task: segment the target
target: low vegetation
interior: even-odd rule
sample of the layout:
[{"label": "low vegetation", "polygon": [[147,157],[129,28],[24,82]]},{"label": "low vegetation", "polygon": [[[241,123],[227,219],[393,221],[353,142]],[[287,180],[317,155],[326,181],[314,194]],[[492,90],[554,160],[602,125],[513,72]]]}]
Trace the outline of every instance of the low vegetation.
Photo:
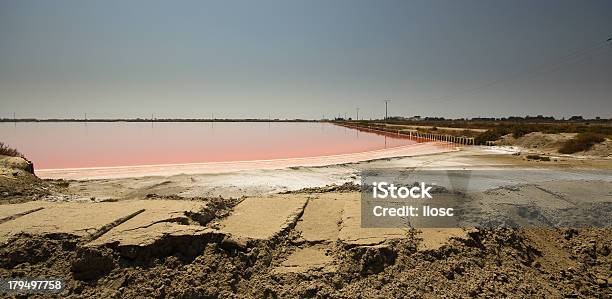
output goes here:
[{"label": "low vegetation", "polygon": [[549,161],[551,160],[550,157],[538,155],[528,155],[525,157],[529,160]]},{"label": "low vegetation", "polygon": [[486,131],[478,135],[475,139],[475,144],[486,144],[487,141],[495,141],[499,139],[503,136],[512,133],[513,138],[518,138],[522,137],[527,134],[537,131],[535,127],[528,126],[524,125],[518,125],[514,126],[500,126]]},{"label": "low vegetation", "polygon": [[540,132],[546,134],[573,133],[579,133],[575,141],[571,141],[568,146],[572,146],[576,145],[581,146],[587,146],[577,151],[588,150],[593,144],[601,142],[604,140],[606,135],[608,136],[612,135],[612,127],[594,126],[552,126],[533,124],[523,124],[525,125],[501,126],[490,129],[476,137],[476,144],[484,144],[488,141],[493,141],[497,140],[503,136],[512,133],[512,137],[519,138],[533,132]]},{"label": "low vegetation", "polygon": [[577,135],[573,138],[565,142],[561,148],[559,149],[559,153],[566,154],[570,154],[582,151],[586,151],[592,148],[596,144],[605,141],[605,136],[601,134],[593,133],[590,132],[586,133],[581,133]]},{"label": "low vegetation", "polygon": [[[527,120],[475,120],[423,120],[419,121],[397,120],[387,120],[388,124],[411,126],[419,125],[420,126],[434,126],[438,128],[445,127],[473,129],[484,129],[491,130],[501,128],[506,129],[518,137],[531,132],[541,132],[546,134],[569,133],[580,133],[589,132],[598,133],[606,135],[612,135],[612,120],[603,119],[599,120],[568,121],[557,120],[542,122],[531,122]],[[361,123],[368,124],[385,122],[380,120],[374,121],[358,121]]]},{"label": "low vegetation", "polygon": [[495,141],[507,134],[510,133],[510,130],[506,128],[501,127],[499,128],[490,129],[478,135],[475,139],[475,144],[479,145],[486,144],[487,141]]},{"label": "low vegetation", "polygon": [[[444,134],[460,137],[471,137],[475,138],[475,144],[483,145],[490,141],[495,141],[508,134],[512,134],[512,137],[519,138],[533,132],[540,132],[546,134],[573,133],[594,134],[606,137],[612,136],[612,122],[609,120],[585,120],[581,121],[571,120],[567,121],[555,120],[548,120],[545,122],[529,122],[526,120],[424,120],[420,121],[398,120],[390,119],[384,123],[380,120],[370,121],[363,120],[350,122],[354,125],[373,128],[386,131],[395,132],[403,126],[407,128],[411,126],[425,126],[417,129],[419,132]],[[444,130],[443,127],[456,128],[463,128],[466,129],[462,131],[454,130]],[[479,132],[474,129],[484,129],[484,132]],[[389,128],[386,124],[391,124],[395,126]]]},{"label": "low vegetation", "polygon": [[[426,133],[467,138],[473,138],[473,145],[489,145],[494,144],[504,136],[510,135],[515,140],[507,140],[504,144],[515,142],[520,143],[520,139],[528,134],[536,132],[547,134],[576,133],[576,137],[565,142],[557,152],[567,154],[590,150],[595,144],[603,142],[607,138],[612,138],[612,120],[598,120],[594,122],[586,121],[579,122],[573,121],[553,121],[546,123],[530,123],[523,121],[458,121],[454,120],[432,121],[389,121],[383,124],[380,120],[374,121],[359,120],[347,122],[351,125],[399,134],[400,130],[406,135],[408,130],[417,131],[422,134]],[[538,158],[532,157],[527,160],[548,161],[549,157]],[[551,138],[543,136],[541,140],[543,142]],[[558,147],[560,143],[556,143],[549,146]],[[567,136],[559,139],[566,140]],[[345,121],[336,121],[341,124]]]},{"label": "low vegetation", "polygon": [[20,152],[15,149],[10,147],[2,142],[0,142],[0,155],[17,157],[21,157],[23,156]]}]

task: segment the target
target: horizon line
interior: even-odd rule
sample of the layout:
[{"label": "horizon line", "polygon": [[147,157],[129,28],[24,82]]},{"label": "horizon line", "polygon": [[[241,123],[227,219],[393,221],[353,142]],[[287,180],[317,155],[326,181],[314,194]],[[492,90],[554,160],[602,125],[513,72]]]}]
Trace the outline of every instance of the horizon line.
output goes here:
[{"label": "horizon line", "polygon": [[528,115],[524,116],[480,117],[445,118],[445,117],[428,116],[424,117],[416,116],[411,117],[391,116],[387,118],[369,118],[365,119],[339,118],[241,118],[142,118],[138,117],[134,118],[32,118],[0,118],[0,122],[310,122],[333,121],[412,121],[416,122],[423,121],[496,121],[513,120],[517,121],[521,120],[528,121],[540,120],[544,121],[567,122],[594,121],[611,121],[612,118],[604,118],[600,117],[588,118],[584,118],[578,115],[567,118],[563,117],[558,119],[552,116],[544,116],[540,115],[534,116]]}]

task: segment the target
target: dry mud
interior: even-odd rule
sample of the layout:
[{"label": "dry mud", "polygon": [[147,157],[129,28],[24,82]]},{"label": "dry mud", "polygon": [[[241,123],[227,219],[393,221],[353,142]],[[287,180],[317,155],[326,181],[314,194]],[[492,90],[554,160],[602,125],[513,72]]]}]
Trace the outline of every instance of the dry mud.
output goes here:
[{"label": "dry mud", "polygon": [[[42,205],[43,209],[19,216],[0,225],[3,241],[0,247],[0,277],[54,277],[64,279],[68,285],[62,296],[125,298],[215,298],[250,297],[254,298],[313,297],[351,298],[357,297],[605,297],[610,295],[612,234],[609,229],[502,229],[479,230],[445,229],[361,229],[354,204],[359,202],[359,194],[345,186],[324,192],[297,192],[289,194],[228,200],[213,198],[190,198],[151,196],[147,200],[92,203],[50,203],[34,202],[6,206],[8,214],[31,210],[36,205]],[[60,215],[71,221],[53,220],[44,215]]]},{"label": "dry mud", "polygon": [[[501,230],[475,231],[466,238],[434,250],[417,251],[419,240],[411,237],[375,247],[353,247],[336,244],[321,252],[317,245],[309,246],[302,244],[291,234],[241,250],[226,247],[218,242],[205,242],[197,246],[198,254],[194,256],[184,253],[185,249],[147,260],[132,260],[111,249],[82,247],[77,238],[59,235],[43,237],[23,236],[0,249],[2,260],[0,274],[6,277],[60,277],[67,281],[67,290],[61,295],[74,297],[155,298],[174,297],[183,298],[222,297],[329,297],[342,298],[365,297],[437,297],[441,296],[464,297],[605,297],[610,295],[610,232],[605,230]],[[307,263],[300,261],[301,257],[311,261],[316,258],[315,262]],[[298,262],[292,261],[292,256],[299,253]],[[334,267],[323,265],[333,260]]]}]

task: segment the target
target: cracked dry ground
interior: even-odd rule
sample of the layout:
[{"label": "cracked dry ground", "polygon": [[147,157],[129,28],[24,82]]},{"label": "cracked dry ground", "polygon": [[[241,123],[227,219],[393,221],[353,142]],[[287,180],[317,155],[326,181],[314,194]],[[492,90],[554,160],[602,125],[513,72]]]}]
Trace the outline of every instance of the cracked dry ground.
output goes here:
[{"label": "cracked dry ground", "polygon": [[400,229],[366,229],[360,227],[360,196],[358,192],[346,190],[341,192],[295,193],[233,200],[152,196],[148,199],[93,203],[52,203],[37,201],[2,206],[0,216],[0,277],[59,277],[68,283],[63,295],[73,297],[157,298],[248,297],[332,297],[343,298],[366,297],[474,297],[481,296],[532,297],[605,297],[610,295],[610,278],[612,259],[610,253],[611,233],[605,229],[490,230],[430,229],[411,231]]}]

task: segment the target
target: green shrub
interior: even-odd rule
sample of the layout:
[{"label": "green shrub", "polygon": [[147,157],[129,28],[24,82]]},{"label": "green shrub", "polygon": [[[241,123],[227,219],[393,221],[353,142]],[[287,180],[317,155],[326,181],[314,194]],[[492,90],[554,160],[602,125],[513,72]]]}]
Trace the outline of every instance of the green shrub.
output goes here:
[{"label": "green shrub", "polygon": [[582,151],[586,151],[592,148],[593,145],[603,142],[606,139],[603,135],[595,133],[588,132],[586,133],[580,133],[573,138],[565,142],[561,148],[559,149],[559,153],[566,154],[570,154]]},{"label": "green shrub", "polygon": [[534,132],[535,128],[531,127],[523,126],[514,126],[513,129],[512,134],[514,138],[519,138],[529,133]]},{"label": "green shrub", "polygon": [[491,129],[484,132],[478,135],[475,139],[475,144],[482,145],[482,144],[486,144],[487,141],[495,141],[499,139],[501,137],[509,133],[509,131],[505,128],[494,128],[496,129]]},{"label": "green shrub", "polygon": [[10,156],[17,157],[22,157],[23,155],[15,149],[10,147],[2,142],[0,142],[0,155]]}]

